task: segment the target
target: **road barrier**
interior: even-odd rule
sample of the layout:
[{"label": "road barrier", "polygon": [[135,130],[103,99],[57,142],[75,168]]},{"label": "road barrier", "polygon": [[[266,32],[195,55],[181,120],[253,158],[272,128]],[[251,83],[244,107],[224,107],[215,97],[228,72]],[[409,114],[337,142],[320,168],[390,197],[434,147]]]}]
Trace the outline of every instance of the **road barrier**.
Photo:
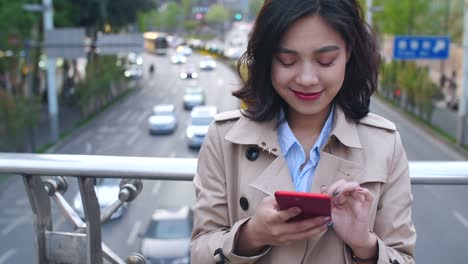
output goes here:
[{"label": "road barrier", "polygon": [[[158,158],[84,155],[38,154],[0,153],[0,173],[22,177],[34,216],[35,232],[35,241],[39,264],[74,263],[102,264],[105,257],[110,263],[123,264],[142,264],[146,263],[144,256],[136,253],[131,255],[124,261],[101,241],[101,223],[105,222],[120,207],[125,203],[133,201],[141,191],[143,187],[141,179],[183,181],[191,181],[196,171],[197,159],[193,158]],[[411,183],[417,185],[468,185],[468,161],[411,161],[409,165],[410,171]],[[94,178],[121,178],[119,195],[114,203],[107,208],[101,216],[100,209],[94,188]],[[68,184],[64,176],[78,178],[79,185],[86,221],[85,223],[62,196],[68,190]],[[58,232],[53,230],[52,222],[50,198],[54,199],[70,222],[76,228],[75,232]]]}]

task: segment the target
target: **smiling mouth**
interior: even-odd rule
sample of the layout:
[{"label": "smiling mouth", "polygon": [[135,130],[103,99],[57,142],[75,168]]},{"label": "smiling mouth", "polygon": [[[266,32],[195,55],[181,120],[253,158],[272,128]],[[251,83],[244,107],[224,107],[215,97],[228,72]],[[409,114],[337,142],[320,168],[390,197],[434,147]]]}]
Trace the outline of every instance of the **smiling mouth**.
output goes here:
[{"label": "smiling mouth", "polygon": [[313,92],[309,93],[301,92],[290,89],[296,96],[297,97],[302,100],[309,101],[315,100],[318,99],[323,92],[323,90],[322,90],[318,92]]}]

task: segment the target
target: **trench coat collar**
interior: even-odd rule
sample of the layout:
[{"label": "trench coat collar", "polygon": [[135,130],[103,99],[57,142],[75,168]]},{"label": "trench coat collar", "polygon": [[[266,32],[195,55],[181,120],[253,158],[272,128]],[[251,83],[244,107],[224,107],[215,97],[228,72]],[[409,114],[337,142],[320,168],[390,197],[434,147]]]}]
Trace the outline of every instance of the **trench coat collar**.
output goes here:
[{"label": "trench coat collar", "polygon": [[[278,118],[263,122],[256,122],[242,115],[241,117],[225,136],[225,139],[236,144],[247,145],[256,145],[262,149],[271,153],[277,156],[280,152],[278,133]],[[334,136],[344,145],[348,147],[362,149],[355,121],[347,119],[343,111],[339,105],[336,105],[334,115],[334,120],[330,136]]]},{"label": "trench coat collar", "polygon": [[243,115],[234,125],[226,135],[225,139],[236,144],[247,145],[256,145],[263,150],[268,152],[276,156],[280,154],[279,140],[277,131],[278,125],[278,119],[274,117],[271,121],[260,122],[254,121],[250,119]]}]

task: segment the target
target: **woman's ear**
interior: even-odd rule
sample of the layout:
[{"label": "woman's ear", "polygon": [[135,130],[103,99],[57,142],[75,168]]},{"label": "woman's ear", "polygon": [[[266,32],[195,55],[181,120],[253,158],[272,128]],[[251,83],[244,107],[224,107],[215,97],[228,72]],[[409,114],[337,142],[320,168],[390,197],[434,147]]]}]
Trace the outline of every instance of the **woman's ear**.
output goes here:
[{"label": "woman's ear", "polygon": [[346,51],[346,62],[347,64],[349,60],[351,55],[351,48],[348,47]]}]

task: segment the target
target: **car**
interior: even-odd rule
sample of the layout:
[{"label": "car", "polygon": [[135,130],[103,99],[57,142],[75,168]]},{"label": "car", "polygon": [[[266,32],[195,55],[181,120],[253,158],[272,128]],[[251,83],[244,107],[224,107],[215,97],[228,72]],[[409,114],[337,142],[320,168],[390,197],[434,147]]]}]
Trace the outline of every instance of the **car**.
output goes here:
[{"label": "car", "polygon": [[187,206],[185,206],[178,209],[156,209],[151,218],[143,234],[139,234],[141,239],[139,252],[147,258],[147,263],[184,264],[190,263],[190,247],[191,235],[193,227],[193,209]]},{"label": "car", "polygon": [[162,104],[154,106],[152,114],[148,119],[149,130],[151,134],[166,134],[173,133],[177,127],[177,123],[176,110],[175,105],[171,104]]},{"label": "car", "polygon": [[[120,190],[120,179],[116,178],[96,178],[95,186],[95,190],[98,201],[102,215],[106,208],[111,205],[117,200]],[[85,219],[82,201],[81,196],[79,191],[75,196],[73,202],[73,206],[75,210],[81,219]],[[122,217],[128,203],[124,203],[120,208],[111,215],[110,219],[117,219]]]},{"label": "car", "polygon": [[194,107],[197,106],[204,105],[205,101],[205,96],[204,92],[202,88],[197,86],[190,86],[185,89],[183,97],[183,101],[184,109],[186,110],[190,110]]},{"label": "car", "polygon": [[184,45],[180,45],[182,46],[177,47],[176,51],[181,54],[185,56],[190,56],[192,53],[192,49],[188,46]]},{"label": "car", "polygon": [[185,79],[194,79],[198,78],[198,73],[196,72],[196,68],[192,65],[186,65],[188,66],[184,67],[180,73],[180,78]]},{"label": "car", "polygon": [[127,68],[124,72],[125,77],[129,78],[130,79],[135,79],[133,80],[141,79],[143,75],[143,69],[142,65],[139,65],[135,64],[127,67]]},{"label": "car", "polygon": [[171,62],[174,64],[183,64],[187,62],[187,57],[181,54],[178,53],[171,56]]},{"label": "car", "polygon": [[202,144],[205,137],[208,131],[209,126],[214,119],[217,112],[216,106],[197,106],[192,109],[190,116],[189,123],[186,130],[186,136],[189,149],[190,148],[199,148]]},{"label": "car", "polygon": [[212,57],[208,56],[204,56],[200,61],[199,65],[202,70],[214,70],[216,66],[216,62]]}]

